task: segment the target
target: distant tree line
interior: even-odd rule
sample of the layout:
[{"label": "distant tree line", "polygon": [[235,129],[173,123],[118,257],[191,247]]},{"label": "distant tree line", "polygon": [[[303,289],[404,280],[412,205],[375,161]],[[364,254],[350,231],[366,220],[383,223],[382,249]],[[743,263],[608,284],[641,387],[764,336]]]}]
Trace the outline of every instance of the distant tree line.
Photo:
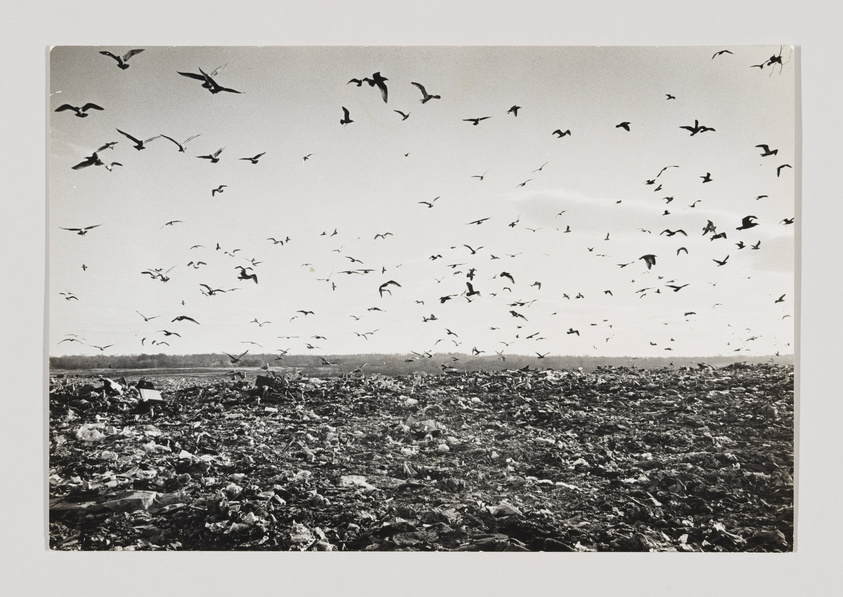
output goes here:
[{"label": "distant tree line", "polygon": [[[696,367],[699,362],[719,368],[739,361],[750,364],[772,362],[779,364],[793,364],[793,355],[777,357],[764,356],[730,357],[638,357],[550,356],[540,359],[534,356],[506,355],[504,362],[497,356],[471,356],[455,354],[433,354],[432,358],[395,354],[330,355],[325,357],[309,355],[289,355],[280,359],[274,354],[256,354],[243,356],[236,368],[267,368],[275,370],[301,369],[312,375],[326,376],[350,373],[359,367],[363,373],[376,373],[398,375],[420,372],[431,374],[442,373],[443,367],[459,371],[519,369],[528,366],[533,369],[575,370],[582,367],[584,371],[592,371],[598,367],[619,366],[646,368],[657,368],[669,366],[687,366]],[[124,370],[149,369],[219,369],[230,370],[234,367],[224,354],[212,354],[171,355],[160,354],[122,355],[69,356],[49,357],[50,370],[71,370],[111,369]]]}]

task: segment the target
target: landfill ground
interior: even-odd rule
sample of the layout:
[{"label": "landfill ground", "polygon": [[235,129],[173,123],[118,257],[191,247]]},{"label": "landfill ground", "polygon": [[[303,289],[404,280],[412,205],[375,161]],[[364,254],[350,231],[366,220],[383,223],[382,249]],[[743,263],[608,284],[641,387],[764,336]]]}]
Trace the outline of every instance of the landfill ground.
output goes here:
[{"label": "landfill ground", "polygon": [[55,550],[582,551],[782,552],[793,551],[794,507],[794,379],[792,366],[735,364],[716,369],[707,366],[652,369],[605,367],[592,372],[534,369],[435,375],[350,375],[316,380],[294,372],[197,375],[173,373],[146,377],[164,400],[141,399],[138,374],[114,379],[116,386],[96,375],[51,375],[49,399],[49,544]]}]

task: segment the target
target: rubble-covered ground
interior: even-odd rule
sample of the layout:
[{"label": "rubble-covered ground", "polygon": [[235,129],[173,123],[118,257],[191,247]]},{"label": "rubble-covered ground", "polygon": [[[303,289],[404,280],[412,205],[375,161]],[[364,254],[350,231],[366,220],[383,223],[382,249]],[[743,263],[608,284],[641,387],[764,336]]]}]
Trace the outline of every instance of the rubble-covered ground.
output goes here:
[{"label": "rubble-covered ground", "polygon": [[[304,378],[295,374],[177,376],[104,380],[96,376],[50,378],[50,546],[59,550],[235,550],[756,551],[793,550],[794,440],[793,366],[737,364],[722,368],[601,368],[592,373],[528,370],[395,377],[351,375],[333,379]],[[141,399],[137,386],[154,384],[164,401]]]}]

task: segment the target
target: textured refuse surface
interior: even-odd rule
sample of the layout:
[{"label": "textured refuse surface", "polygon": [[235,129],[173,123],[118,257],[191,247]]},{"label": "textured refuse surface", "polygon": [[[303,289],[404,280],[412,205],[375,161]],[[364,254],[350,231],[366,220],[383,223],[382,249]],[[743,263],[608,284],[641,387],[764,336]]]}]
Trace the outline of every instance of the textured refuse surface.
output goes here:
[{"label": "textured refuse surface", "polygon": [[164,401],[145,401],[135,388],[138,379],[120,380],[116,387],[90,376],[50,379],[50,548],[62,550],[207,550],[704,551],[789,551],[793,549],[793,367],[739,364],[723,368],[644,369],[613,367],[590,373],[528,370],[450,375],[358,376],[322,380],[290,374],[271,376],[257,388],[253,378],[170,376],[153,380]]}]

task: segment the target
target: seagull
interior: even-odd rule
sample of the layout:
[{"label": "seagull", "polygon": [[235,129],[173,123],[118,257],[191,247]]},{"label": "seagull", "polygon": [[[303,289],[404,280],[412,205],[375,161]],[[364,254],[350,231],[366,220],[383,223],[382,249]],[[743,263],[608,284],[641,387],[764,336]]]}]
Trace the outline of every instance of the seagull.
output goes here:
[{"label": "seagull", "polygon": [[197,158],[202,159],[208,159],[212,163],[219,163],[219,156],[221,152],[226,148],[222,147],[212,154],[196,156]]},{"label": "seagull", "polygon": [[469,297],[476,295],[480,295],[480,292],[475,290],[470,282],[466,282],[467,289],[466,296]]},{"label": "seagull", "polygon": [[145,320],[143,321],[147,322],[153,319],[160,317],[161,316],[152,316],[148,317],[144,315],[138,311],[135,311]]},{"label": "seagull", "polygon": [[490,217],[485,217],[468,223],[465,225],[479,225],[486,221],[490,219]]},{"label": "seagull", "polygon": [[563,132],[561,129],[557,129],[551,133],[554,135],[557,135],[558,138],[561,138],[567,135],[569,136],[571,135],[571,131],[569,129]]},{"label": "seagull", "polygon": [[99,157],[97,152],[93,152],[91,156],[86,157],[83,161],[71,167],[74,170],[78,170],[86,167],[104,165],[104,163]]},{"label": "seagull", "polygon": [[85,103],[82,107],[78,107],[68,104],[64,104],[58,107],[54,112],[59,112],[63,111],[70,110],[74,111],[77,117],[84,118],[88,116],[87,110],[92,109],[99,110],[101,111],[105,109],[94,103]]},{"label": "seagull", "polygon": [[644,260],[647,266],[648,270],[651,269],[652,266],[656,264],[656,256],[652,254],[648,254],[640,257],[639,259]]},{"label": "seagull", "polygon": [[167,337],[174,335],[178,337],[181,337],[180,334],[166,330],[158,330],[158,332],[163,333]]},{"label": "seagull", "polygon": [[402,116],[402,121],[406,120],[410,115],[410,113],[405,113],[399,110],[392,110]]},{"label": "seagull", "polygon": [[166,226],[171,226],[175,224],[176,223],[183,223],[183,221],[179,220],[174,220],[166,222],[163,226],[162,224],[161,228],[162,229]]},{"label": "seagull", "polygon": [[778,153],[778,149],[770,149],[768,145],[764,144],[761,144],[754,146],[763,150],[763,153],[761,153],[761,157],[766,157],[771,155],[775,155]]},{"label": "seagull", "polygon": [[580,332],[579,331],[572,328],[568,328],[570,329],[565,333],[569,335],[571,334],[575,334],[578,336],[580,336]]},{"label": "seagull", "polygon": [[343,113],[343,117],[340,121],[340,125],[345,125],[354,122],[354,121],[350,119],[350,115],[348,109],[344,107],[342,107]]},{"label": "seagull", "polygon": [[666,287],[673,289],[674,292],[676,292],[689,285],[687,284],[679,285],[667,284]]},{"label": "seagull", "polygon": [[467,248],[468,248],[472,255],[476,254],[477,252],[478,251],[483,248],[482,246],[475,249],[470,246],[466,244],[462,245]]},{"label": "seagull", "polygon": [[750,215],[743,218],[741,226],[740,226],[735,229],[740,230],[748,229],[758,225],[755,221],[758,217]]},{"label": "seagull", "polygon": [[134,148],[139,151],[145,149],[145,144],[146,144],[162,136],[163,135],[157,135],[151,138],[142,141],[123,131],[116,129],[119,133],[125,136],[135,143]]},{"label": "seagull", "polygon": [[122,70],[128,69],[130,65],[126,63],[131,57],[144,51],[143,49],[132,49],[122,56],[118,56],[108,51],[100,51],[99,53],[110,57],[117,61],[117,66]]},{"label": "seagull", "polygon": [[518,115],[518,110],[522,108],[521,107],[516,105],[514,105],[507,110],[507,114],[512,113],[516,118]]},{"label": "seagull", "polygon": [[718,56],[725,54],[732,54],[732,52],[728,50],[724,49],[717,52],[712,56],[712,59],[716,58]]},{"label": "seagull", "polygon": [[374,236],[374,240],[375,240],[379,238],[386,240],[386,236],[390,236],[394,235],[390,232],[387,232],[383,233],[379,233]]},{"label": "seagull", "polygon": [[[212,77],[199,68],[201,75],[205,82],[202,86],[208,89],[213,95],[223,91],[240,94],[241,92],[233,89],[220,86]],[[193,74],[178,73],[185,76],[189,76]]]},{"label": "seagull", "polygon": [[78,302],[78,297],[73,294],[74,293],[64,292],[60,292],[59,294],[65,298],[65,300],[77,300]]},{"label": "seagull", "polygon": [[479,122],[486,119],[491,118],[490,116],[484,116],[486,117],[468,118],[462,120],[470,123],[471,121],[474,126],[478,126]]},{"label": "seagull", "polygon": [[180,315],[176,317],[170,322],[184,321],[186,320],[192,322],[196,324],[200,323],[191,317],[183,315]]},{"label": "seagull", "polygon": [[510,273],[506,272],[502,272],[498,275],[501,277],[505,277],[511,280],[511,281],[514,285],[515,283],[513,276]]},{"label": "seagull", "polygon": [[751,249],[754,250],[758,250],[760,249],[761,241],[759,240],[758,242],[752,245],[751,244]]},{"label": "seagull", "polygon": [[787,295],[785,294],[784,294],[774,301],[775,303],[779,303],[784,302],[784,297]]},{"label": "seagull", "polygon": [[390,284],[398,287],[402,286],[394,280],[390,280],[380,285],[378,289],[380,297],[382,297],[384,291],[388,292],[391,296],[391,291],[387,288]]},{"label": "seagull", "polygon": [[422,95],[421,103],[423,104],[427,102],[432,99],[441,99],[440,95],[433,95],[428,93],[423,85],[419,83],[415,82],[411,82],[412,85],[418,88]]},{"label": "seagull", "polygon": [[123,166],[123,164],[118,162],[112,162],[108,164],[101,164],[109,171],[113,171],[114,166]]},{"label": "seagull", "polygon": [[701,176],[699,177],[703,179],[702,182],[704,183],[711,182],[712,179],[710,173],[708,172],[703,176]]},{"label": "seagull", "polygon": [[235,364],[239,363],[243,356],[245,356],[249,351],[250,350],[246,350],[246,351],[238,356],[234,356],[230,354],[224,352],[222,353],[229,357],[231,364]]},{"label": "seagull", "polygon": [[170,137],[166,135],[162,134],[160,136],[169,140],[178,146],[178,151],[183,153],[186,152],[186,144],[190,141],[201,135],[199,134],[193,135],[181,143]]},{"label": "seagull", "polygon": [[630,131],[630,122],[626,121],[616,124],[615,128],[622,128],[628,132]]},{"label": "seagull", "polygon": [[725,265],[729,258],[728,254],[721,262],[721,260],[713,259],[718,265],[718,267],[721,266]]},{"label": "seagull", "polygon": [[676,98],[674,95],[667,93],[666,94],[666,100],[675,100]]},{"label": "seagull", "polygon": [[267,152],[262,152],[252,157],[248,157],[238,158],[241,160],[245,160],[249,161],[253,164],[257,164],[260,157],[264,155]]},{"label": "seagull", "polygon": [[385,103],[387,102],[388,91],[385,82],[389,80],[382,76],[380,72],[375,72],[372,76],[372,78],[367,80],[370,86],[377,86],[381,93],[382,98]]},{"label": "seagull", "polygon": [[81,228],[66,228],[60,227],[61,229],[75,232],[79,235],[82,236],[86,235],[88,231],[102,225],[98,224]]},{"label": "seagull", "polygon": [[251,279],[257,284],[258,282],[257,275],[253,273],[254,274],[247,274],[246,271],[248,269],[252,269],[251,267],[247,268],[242,266],[237,266],[234,268],[240,270],[239,276],[238,274],[238,279],[243,280],[247,280]]},{"label": "seagull", "polygon": [[789,164],[783,164],[777,167],[777,177],[779,177],[782,170],[782,169],[787,168],[791,168],[793,167]]},{"label": "seagull", "polygon": [[101,351],[101,352],[110,347],[114,345],[112,344],[104,346],[90,345],[88,345],[94,348],[96,348]]},{"label": "seagull", "polygon": [[790,225],[794,223],[794,218],[786,218],[779,222],[785,225]]},{"label": "seagull", "polygon": [[216,188],[211,190],[212,196],[212,197],[216,195],[215,194],[219,193],[223,193],[225,188],[227,188],[227,185],[223,184],[221,185],[220,185]]},{"label": "seagull", "polygon": [[485,176],[488,171],[487,169],[482,175],[474,175],[470,176],[473,178],[477,178],[481,181],[483,181]]},{"label": "seagull", "polygon": [[678,229],[674,231],[673,231],[669,229],[664,229],[659,235],[666,234],[670,237],[680,233],[685,236],[687,236],[687,233],[682,229]]}]

